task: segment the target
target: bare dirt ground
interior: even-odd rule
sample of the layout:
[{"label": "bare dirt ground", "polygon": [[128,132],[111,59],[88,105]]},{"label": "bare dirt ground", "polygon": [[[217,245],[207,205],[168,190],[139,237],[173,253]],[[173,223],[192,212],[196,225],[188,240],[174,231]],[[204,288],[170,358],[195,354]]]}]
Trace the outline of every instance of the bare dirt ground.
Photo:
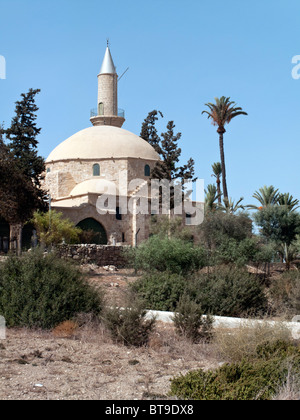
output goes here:
[{"label": "bare dirt ground", "polygon": [[[64,328],[48,332],[23,329],[10,329],[6,331],[6,339],[0,341],[0,400],[126,400],[173,399],[168,395],[170,387],[170,379],[193,369],[209,369],[219,366],[219,361],[212,354],[210,344],[189,344],[176,336],[171,326],[166,324],[158,324],[148,346],[141,348],[128,347],[114,344],[101,326],[87,323],[78,329]],[[111,268],[100,268],[88,266],[83,269],[89,273],[89,282],[102,285],[110,302],[121,304],[128,287],[128,283],[136,279],[131,270],[116,271]]]}]

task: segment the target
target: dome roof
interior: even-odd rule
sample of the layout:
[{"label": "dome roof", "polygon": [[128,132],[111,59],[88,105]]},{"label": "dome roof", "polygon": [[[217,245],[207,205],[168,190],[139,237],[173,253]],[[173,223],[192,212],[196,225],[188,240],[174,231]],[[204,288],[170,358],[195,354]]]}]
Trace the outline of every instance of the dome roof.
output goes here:
[{"label": "dome roof", "polygon": [[124,129],[112,126],[96,126],[87,128],[73,135],[56,147],[50,154],[46,161],[47,164],[53,161],[85,159],[97,160],[98,159],[123,158],[139,158],[147,160],[158,160],[159,156],[150,144],[136,135]]},{"label": "dome roof", "polygon": [[102,194],[109,194],[114,195],[118,193],[118,190],[114,182],[103,179],[99,179],[95,178],[97,179],[92,179],[84,181],[76,185],[73,189],[69,195],[74,197],[80,195],[85,195],[89,193]]}]

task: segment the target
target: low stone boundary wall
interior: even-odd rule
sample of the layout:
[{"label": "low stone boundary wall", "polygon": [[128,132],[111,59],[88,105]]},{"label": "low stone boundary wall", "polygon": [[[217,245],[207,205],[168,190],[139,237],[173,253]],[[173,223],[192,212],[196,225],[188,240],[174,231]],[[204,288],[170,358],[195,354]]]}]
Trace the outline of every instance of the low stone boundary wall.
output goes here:
[{"label": "low stone boundary wall", "polygon": [[64,244],[59,246],[57,250],[61,258],[67,258],[75,260],[82,264],[95,264],[99,266],[103,266],[112,265],[118,268],[123,268],[126,264],[126,258],[123,252],[130,247],[126,246],[121,246],[99,245],[90,244],[68,245]]}]

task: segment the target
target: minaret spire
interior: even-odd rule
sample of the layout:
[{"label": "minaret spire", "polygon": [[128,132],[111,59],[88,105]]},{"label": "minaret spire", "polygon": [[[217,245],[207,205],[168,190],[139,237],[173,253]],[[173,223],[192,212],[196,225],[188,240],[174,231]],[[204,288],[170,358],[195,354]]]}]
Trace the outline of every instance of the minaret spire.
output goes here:
[{"label": "minaret spire", "polygon": [[109,46],[107,46],[105,54],[100,71],[100,74],[107,73],[115,74],[116,73],[116,69],[110,52]]},{"label": "minaret spire", "polygon": [[107,46],[104,57],[98,77],[98,104],[96,112],[92,112],[91,121],[93,125],[111,125],[119,127],[122,127],[125,120],[124,115],[120,116],[118,112],[118,77],[114,63],[111,54],[109,46],[109,39],[107,39]]}]

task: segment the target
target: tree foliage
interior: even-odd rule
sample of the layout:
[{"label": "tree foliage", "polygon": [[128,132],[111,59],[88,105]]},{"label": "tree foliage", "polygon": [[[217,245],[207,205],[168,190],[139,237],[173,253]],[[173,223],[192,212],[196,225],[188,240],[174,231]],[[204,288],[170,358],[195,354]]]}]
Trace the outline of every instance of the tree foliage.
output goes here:
[{"label": "tree foliage", "polygon": [[146,141],[155,149],[158,154],[161,154],[160,142],[160,138],[157,131],[156,126],[156,122],[159,118],[158,117],[159,114],[162,119],[163,115],[160,111],[154,110],[150,112],[149,112],[148,116],[145,119],[142,124],[140,136],[142,138]]},{"label": "tree foliage", "polygon": [[[22,99],[16,103],[15,115],[8,130],[0,127],[0,216],[7,220],[10,224],[17,223],[24,224],[32,215],[35,209],[45,209],[46,207],[44,200],[45,192],[42,188],[43,175],[45,168],[44,163],[44,159],[38,155],[37,148],[38,144],[37,137],[41,130],[36,125],[36,112],[38,108],[35,103],[35,96],[41,91],[30,89],[27,94],[22,94]],[[4,136],[8,140],[8,144],[4,143]]]},{"label": "tree foliage", "polygon": [[221,204],[221,198],[222,194],[220,185],[221,183],[222,170],[222,166],[220,162],[216,162],[212,165],[212,169],[213,173],[212,176],[216,178],[217,191],[218,197],[218,203]]},{"label": "tree foliage", "polygon": [[75,226],[74,223],[67,218],[63,216],[63,214],[54,210],[44,213],[37,211],[34,214],[32,221],[37,231],[37,233],[40,243],[46,246],[53,246],[58,245],[65,241],[68,243],[74,243],[79,240],[79,237],[81,233],[81,229]]},{"label": "tree foliage", "polygon": [[176,179],[195,180],[194,161],[191,157],[185,165],[180,165],[179,162],[182,150],[178,145],[182,135],[183,134],[174,132],[175,126],[174,121],[169,121],[167,125],[167,130],[159,136],[155,125],[159,115],[163,118],[163,114],[158,110],[151,111],[143,122],[140,136],[146,141],[153,146],[162,159],[157,163],[152,172],[151,177],[160,180],[165,179],[170,181]]},{"label": "tree foliage", "polygon": [[285,243],[289,245],[295,240],[300,232],[300,216],[297,212],[292,212],[285,206],[269,206],[255,213],[254,219],[260,228],[260,232],[265,238],[276,242]]},{"label": "tree foliage", "polygon": [[169,271],[173,273],[182,273],[186,274],[202,267],[205,265],[205,253],[202,248],[194,246],[191,242],[176,238],[171,238],[154,235],[134,249],[128,251],[128,257],[134,267],[138,270],[143,270],[147,272],[155,270],[162,272],[165,271]]},{"label": "tree foliage", "polygon": [[218,127],[217,131],[219,135],[219,142],[221,165],[222,174],[223,194],[224,201],[228,200],[228,195],[226,175],[225,157],[224,150],[224,145],[223,136],[226,131],[225,129],[225,125],[230,123],[232,119],[240,115],[247,115],[247,113],[243,111],[241,107],[237,107],[235,102],[231,101],[229,97],[222,96],[221,98],[215,98],[215,103],[208,103],[204,104],[208,107],[208,110],[204,110],[201,114],[207,114],[208,119],[210,119],[213,125]]},{"label": "tree foliage", "polygon": [[41,133],[41,128],[38,128],[36,122],[37,117],[36,113],[39,109],[35,102],[35,97],[41,91],[38,89],[30,89],[28,93],[21,95],[22,100],[16,102],[15,115],[12,120],[11,125],[5,132],[6,136],[9,141],[8,145],[15,163],[27,179],[31,179],[34,184],[37,188],[41,188],[42,175],[45,170],[45,166],[44,159],[39,155],[37,150],[38,144],[37,136]]},{"label": "tree foliage", "polygon": [[259,210],[268,206],[270,206],[278,204],[278,200],[280,195],[279,190],[277,189],[272,185],[270,186],[265,186],[261,188],[253,194],[253,198],[257,199],[259,201],[260,205],[260,206],[253,205],[249,205],[248,208]]}]

